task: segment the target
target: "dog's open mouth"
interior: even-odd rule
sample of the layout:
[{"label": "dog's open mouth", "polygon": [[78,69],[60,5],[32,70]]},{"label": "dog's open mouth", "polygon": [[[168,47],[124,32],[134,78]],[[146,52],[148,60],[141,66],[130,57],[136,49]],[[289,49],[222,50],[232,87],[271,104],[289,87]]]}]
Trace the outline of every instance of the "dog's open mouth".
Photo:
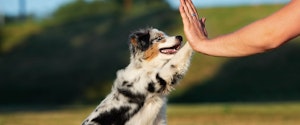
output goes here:
[{"label": "dog's open mouth", "polygon": [[174,54],[179,50],[181,46],[181,42],[178,42],[178,43],[171,47],[164,48],[160,49],[160,52],[164,54]]}]

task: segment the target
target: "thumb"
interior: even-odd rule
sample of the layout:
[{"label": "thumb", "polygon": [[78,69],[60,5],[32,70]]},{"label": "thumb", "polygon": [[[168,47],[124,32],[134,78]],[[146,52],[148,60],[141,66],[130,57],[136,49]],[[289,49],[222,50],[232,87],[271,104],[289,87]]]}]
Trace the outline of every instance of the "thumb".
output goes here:
[{"label": "thumb", "polygon": [[208,34],[205,26],[206,20],[205,16],[204,18],[203,16],[200,21],[201,27],[205,36],[208,37]]}]

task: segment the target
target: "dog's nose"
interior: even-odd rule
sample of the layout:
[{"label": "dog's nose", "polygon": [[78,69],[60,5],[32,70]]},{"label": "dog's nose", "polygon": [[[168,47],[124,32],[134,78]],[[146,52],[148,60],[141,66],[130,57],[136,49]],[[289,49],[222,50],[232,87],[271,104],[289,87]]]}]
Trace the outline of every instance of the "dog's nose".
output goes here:
[{"label": "dog's nose", "polygon": [[176,40],[177,38],[180,42],[181,41],[183,40],[182,36],[176,36]]}]

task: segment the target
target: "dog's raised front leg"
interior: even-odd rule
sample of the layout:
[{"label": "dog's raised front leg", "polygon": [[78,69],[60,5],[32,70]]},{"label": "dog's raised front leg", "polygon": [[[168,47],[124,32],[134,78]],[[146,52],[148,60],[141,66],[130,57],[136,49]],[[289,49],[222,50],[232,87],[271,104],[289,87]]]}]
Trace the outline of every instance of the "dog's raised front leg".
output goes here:
[{"label": "dog's raised front leg", "polygon": [[192,55],[193,51],[187,41],[183,48],[181,48],[171,60],[166,64],[164,66],[159,72],[156,76],[157,81],[162,85],[167,84],[164,86],[168,87],[163,91],[169,92],[172,88],[172,85],[176,84],[178,81],[178,80],[182,79],[183,76],[187,70],[190,63],[190,59]]}]

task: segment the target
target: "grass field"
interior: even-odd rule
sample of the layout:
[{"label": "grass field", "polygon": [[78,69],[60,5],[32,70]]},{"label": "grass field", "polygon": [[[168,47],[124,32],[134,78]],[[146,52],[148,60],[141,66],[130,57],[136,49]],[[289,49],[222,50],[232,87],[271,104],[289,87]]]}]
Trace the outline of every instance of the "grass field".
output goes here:
[{"label": "grass field", "polygon": [[[171,125],[300,125],[300,103],[260,103],[258,104],[211,104],[189,105],[170,105],[168,109],[168,124]],[[16,111],[12,108],[10,109],[6,109],[2,108],[0,115],[0,125],[76,125],[80,124],[83,119],[92,111],[95,106],[82,107],[81,105],[76,107],[61,107],[56,109],[48,110],[38,110]]]}]

